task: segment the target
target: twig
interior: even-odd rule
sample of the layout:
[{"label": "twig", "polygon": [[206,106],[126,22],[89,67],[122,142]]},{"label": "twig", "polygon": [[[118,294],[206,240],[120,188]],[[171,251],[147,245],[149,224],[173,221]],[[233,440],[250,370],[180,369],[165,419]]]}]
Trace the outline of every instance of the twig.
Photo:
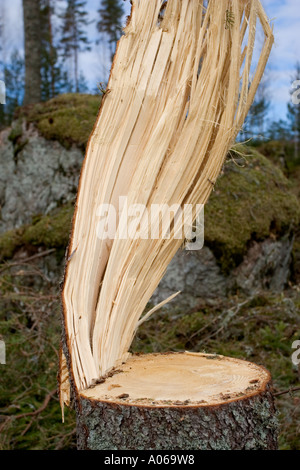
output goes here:
[{"label": "twig", "polygon": [[47,256],[50,254],[51,254],[57,250],[54,248],[52,248],[40,253],[38,253],[32,256],[25,259],[10,263],[5,266],[0,270],[0,274],[4,271],[12,267],[21,265],[42,257]]},{"label": "twig", "polygon": [[18,419],[30,416],[35,416],[39,414],[46,409],[47,406],[52,397],[57,393],[57,389],[54,389],[46,396],[44,401],[40,408],[32,412],[23,413],[15,416],[10,417],[13,419]]},{"label": "twig", "polygon": [[73,429],[72,431],[68,433],[63,435],[62,437],[58,442],[55,448],[55,450],[61,450],[64,446],[64,445],[66,438],[71,437],[75,435],[76,435],[76,429]]},{"label": "twig", "polygon": [[30,428],[34,421],[34,417],[28,424],[24,430],[22,431],[21,436],[23,437],[27,432]]},{"label": "twig", "polygon": [[275,393],[274,396],[276,397],[281,396],[285,394],[292,393],[300,390],[300,387],[295,387],[297,388],[291,388],[287,390],[280,392]]},{"label": "twig", "polygon": [[203,341],[205,341],[216,335],[222,331],[226,325],[226,317],[228,317],[229,312],[232,312],[232,317],[231,315],[230,320],[239,313],[240,309],[248,303],[254,298],[250,296],[250,298],[237,305],[235,309],[234,310],[231,308],[227,310],[222,312],[217,318],[215,318],[210,322],[194,333],[193,334],[189,339],[190,340],[197,336],[208,328],[212,326],[217,322],[223,318],[223,324],[220,328],[204,338]]}]

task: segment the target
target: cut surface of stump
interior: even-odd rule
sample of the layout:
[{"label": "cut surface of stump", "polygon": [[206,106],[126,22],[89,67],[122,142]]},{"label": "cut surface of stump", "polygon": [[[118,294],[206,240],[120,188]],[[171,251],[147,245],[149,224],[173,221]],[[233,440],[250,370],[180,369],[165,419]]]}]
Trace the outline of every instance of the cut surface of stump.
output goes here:
[{"label": "cut surface of stump", "polygon": [[261,366],[242,360],[215,355],[191,353],[169,353],[133,356],[102,383],[80,392],[79,398],[78,427],[80,436],[78,442],[79,448],[108,450],[119,449],[163,449],[167,450],[194,449],[277,449],[276,414],[270,389],[271,379],[269,372]]},{"label": "cut surface of stump", "polygon": [[91,399],[124,403],[124,398],[127,404],[138,404],[143,403],[158,406],[164,405],[167,400],[169,404],[188,401],[190,405],[195,404],[218,405],[245,396],[250,396],[265,389],[266,385],[270,380],[270,375],[268,371],[257,365],[248,362],[222,356],[191,353],[171,354],[154,354],[134,356],[129,359],[123,367],[119,368],[116,374],[106,379],[105,382],[87,390],[81,392],[81,395]]}]

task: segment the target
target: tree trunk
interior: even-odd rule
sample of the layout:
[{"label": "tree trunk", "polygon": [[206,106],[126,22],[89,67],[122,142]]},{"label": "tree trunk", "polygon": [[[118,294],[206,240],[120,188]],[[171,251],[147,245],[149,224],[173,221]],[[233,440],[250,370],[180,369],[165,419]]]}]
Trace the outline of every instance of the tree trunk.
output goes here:
[{"label": "tree trunk", "polygon": [[[213,448],[236,449],[276,449],[275,412],[270,391],[270,375],[264,369],[249,363],[221,357],[193,354],[176,354],[129,357],[130,346],[137,329],[151,314],[178,293],[144,314],[148,302],[163,276],[167,267],[184,241],[183,220],[175,208],[192,207],[194,221],[213,190],[227,154],[237,135],[252,103],[273,43],[272,31],[259,0],[210,0],[208,9],[204,13],[202,1],[169,0],[162,20],[162,0],[133,2],[132,14],[117,49],[107,89],[104,94],[99,115],[89,142],[80,181],[62,293],[64,353],[61,357],[60,396],[62,407],[69,404],[70,382],[76,402],[78,425],[78,448],[83,449],[199,449]],[[266,39],[251,86],[249,82],[257,20],[262,24]],[[161,216],[156,210],[162,204],[172,209],[168,227],[160,223]],[[130,209],[141,211],[142,216],[136,225],[128,223]],[[102,224],[107,205],[111,208],[106,223]],[[249,46],[244,47],[246,36]]]},{"label": "tree trunk", "polygon": [[40,20],[40,0],[23,0],[24,35],[25,51],[25,92],[23,104],[25,105],[34,103],[38,103],[41,99],[41,78],[40,71],[41,61],[40,38],[41,29]]},{"label": "tree trunk", "polygon": [[271,390],[271,376],[264,368],[248,362],[214,355],[186,353],[171,354],[154,354],[130,357],[129,361],[102,383],[79,394],[76,400],[78,449],[83,450],[258,450],[277,450],[277,420]]}]

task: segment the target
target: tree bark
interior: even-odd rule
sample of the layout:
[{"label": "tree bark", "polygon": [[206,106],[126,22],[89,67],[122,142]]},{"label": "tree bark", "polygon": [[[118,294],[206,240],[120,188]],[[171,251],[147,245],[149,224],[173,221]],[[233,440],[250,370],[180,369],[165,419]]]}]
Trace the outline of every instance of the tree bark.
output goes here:
[{"label": "tree bark", "polygon": [[41,102],[41,77],[40,73],[41,59],[40,36],[41,29],[40,26],[40,0],[23,0],[24,35],[25,53],[25,91],[23,103],[25,105]]},{"label": "tree bark", "polygon": [[[277,421],[272,392],[270,374],[263,368],[247,362],[220,356],[198,355],[203,374],[198,376],[199,390],[203,389],[206,400],[195,401],[194,391],[198,389],[189,383],[188,376],[183,376],[183,386],[191,396],[191,400],[177,401],[172,394],[179,388],[173,383],[170,393],[171,400],[159,400],[158,397],[137,399],[138,393],[145,394],[145,377],[149,376],[149,395],[157,393],[151,388],[151,382],[159,382],[162,378],[153,376],[151,366],[145,366],[146,376],[140,375],[132,360],[103,383],[78,394],[76,402],[78,449],[85,450],[277,450]],[[180,356],[168,354],[139,356],[138,361],[154,357],[154,362]],[[165,369],[166,380],[172,382],[169,371],[172,367],[169,362]],[[216,383],[207,383],[208,370],[208,366]],[[243,378],[237,379],[238,384],[234,384],[239,367]],[[195,373],[196,362],[191,361],[191,374]],[[224,371],[229,363],[229,368],[225,380]],[[185,359],[190,361],[196,357],[187,355]],[[250,374],[245,373],[245,367],[249,368]],[[136,386],[140,380],[140,393]],[[132,379],[133,388],[129,387]],[[164,396],[164,389],[159,392]],[[218,392],[223,389],[224,393]],[[250,385],[246,387],[248,381]]]}]

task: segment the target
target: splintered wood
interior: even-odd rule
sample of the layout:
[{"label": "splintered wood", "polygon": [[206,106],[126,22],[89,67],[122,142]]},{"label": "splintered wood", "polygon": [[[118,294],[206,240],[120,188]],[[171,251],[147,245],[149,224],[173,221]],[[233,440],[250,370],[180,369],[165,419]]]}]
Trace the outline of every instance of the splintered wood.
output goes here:
[{"label": "splintered wood", "polygon": [[[273,43],[273,34],[260,2],[256,0],[169,0],[164,9],[162,0],[135,0],[133,4],[131,17],[119,42],[108,85],[108,92],[104,96],[99,115],[89,142],[81,176],[62,296],[64,313],[65,352],[72,380],[78,391],[88,388],[113,368],[127,360],[130,346],[138,326],[143,320],[143,311],[183,240],[175,238],[175,221],[171,226],[169,238],[123,237],[124,210],[117,212],[115,239],[100,239],[96,227],[99,220],[99,205],[110,204],[117,208],[121,197],[127,197],[127,205],[141,204],[147,212],[154,204],[181,205],[205,204],[219,175],[227,153],[234,142],[252,103]],[[265,40],[254,71],[256,26],[259,20],[265,33]]]}]

